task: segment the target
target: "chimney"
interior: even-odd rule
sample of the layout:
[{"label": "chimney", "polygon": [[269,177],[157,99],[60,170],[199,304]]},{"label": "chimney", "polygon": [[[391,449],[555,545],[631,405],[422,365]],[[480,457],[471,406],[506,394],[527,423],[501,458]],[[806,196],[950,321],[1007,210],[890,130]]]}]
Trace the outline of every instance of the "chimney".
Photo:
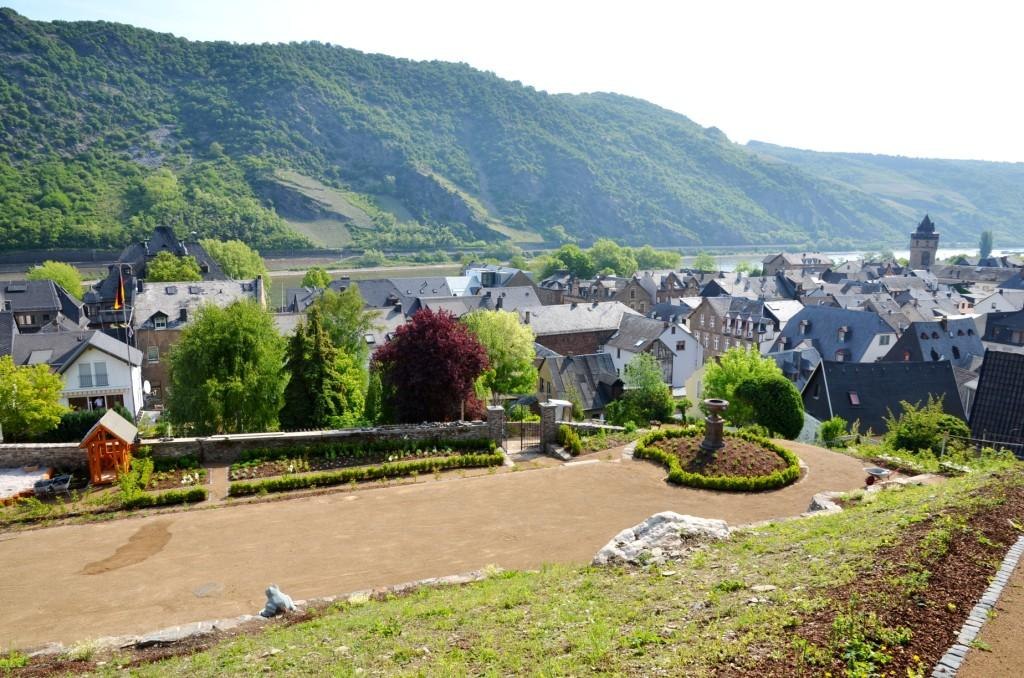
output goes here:
[{"label": "chimney", "polygon": [[524,312],[524,324],[530,324],[531,318],[531,312],[528,310]]}]

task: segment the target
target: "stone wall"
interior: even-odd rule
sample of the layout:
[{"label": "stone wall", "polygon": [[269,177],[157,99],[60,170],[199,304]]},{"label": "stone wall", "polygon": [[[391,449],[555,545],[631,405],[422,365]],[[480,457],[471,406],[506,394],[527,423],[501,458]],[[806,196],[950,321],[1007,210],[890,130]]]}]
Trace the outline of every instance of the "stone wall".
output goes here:
[{"label": "stone wall", "polygon": [[[151,439],[141,442],[150,447],[155,458],[176,458],[194,454],[206,463],[232,463],[247,449],[276,448],[322,443],[363,443],[390,440],[400,441],[438,439],[460,441],[489,438],[501,445],[501,429],[504,412],[499,408],[500,414],[489,412],[489,422],[430,423],[417,425],[384,426],[372,428],[322,431],[221,435],[197,438]],[[86,452],[78,448],[77,443],[29,444],[0,444],[0,468],[14,468],[26,466],[46,466],[70,470],[87,468]]]}]

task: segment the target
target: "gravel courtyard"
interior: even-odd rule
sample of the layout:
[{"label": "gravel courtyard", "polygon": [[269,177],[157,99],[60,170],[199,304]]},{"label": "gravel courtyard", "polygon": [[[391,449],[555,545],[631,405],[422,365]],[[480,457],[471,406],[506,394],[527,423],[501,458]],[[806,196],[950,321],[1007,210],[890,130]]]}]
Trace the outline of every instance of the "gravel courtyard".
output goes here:
[{"label": "gravel courtyard", "polygon": [[863,484],[862,462],[812,446],[787,443],[809,465],[809,472],[800,482],[778,491],[745,496],[676,487],[664,483],[665,471],[654,463],[592,455],[581,463],[465,478],[424,479],[415,484],[344,491],[296,499],[183,512],[89,524],[63,526],[0,535],[0,597],[6,604],[0,623],[0,648],[37,646],[50,641],[69,643],[85,638],[143,632],[186,622],[255,612],[263,605],[263,589],[272,581],[295,598],[309,598],[473,570],[491,563],[506,568],[535,568],[547,562],[584,563],[617,532],[665,509],[739,524],[803,513],[812,495],[818,491],[852,489]]}]

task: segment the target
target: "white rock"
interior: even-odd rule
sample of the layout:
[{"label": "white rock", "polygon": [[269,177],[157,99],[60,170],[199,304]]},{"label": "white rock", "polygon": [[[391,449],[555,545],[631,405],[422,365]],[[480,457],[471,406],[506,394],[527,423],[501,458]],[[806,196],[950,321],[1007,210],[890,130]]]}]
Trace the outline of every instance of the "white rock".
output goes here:
[{"label": "white rock", "polygon": [[777,588],[776,586],[767,584],[763,584],[759,585],[751,586],[751,590],[758,593],[764,593],[776,590]]},{"label": "white rock", "polygon": [[729,526],[723,521],[696,517],[666,511],[654,515],[638,525],[624,530],[618,534],[596,554],[593,560],[593,565],[605,565],[611,563],[625,563],[636,564],[655,559],[659,559],[665,551],[681,553],[686,549],[708,539],[727,539],[730,533]]}]

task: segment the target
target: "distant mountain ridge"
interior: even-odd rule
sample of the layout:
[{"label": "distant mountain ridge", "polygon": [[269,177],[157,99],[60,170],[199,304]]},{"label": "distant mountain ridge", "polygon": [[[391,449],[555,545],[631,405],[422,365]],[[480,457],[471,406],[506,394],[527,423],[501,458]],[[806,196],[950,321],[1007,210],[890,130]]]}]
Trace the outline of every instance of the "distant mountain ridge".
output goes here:
[{"label": "distant mountain ridge", "polygon": [[[845,159],[808,158],[786,148],[734,145],[720,132],[644,101],[613,94],[551,95],[461,64],[410,61],[317,43],[254,45],[191,41],[147,30],[103,22],[34,22],[4,8],[0,17],[0,248],[118,246],[163,222],[183,234],[241,239],[265,248],[351,243],[366,247],[429,250],[477,241],[554,242],[576,237],[584,243],[606,235],[628,244],[687,245],[791,244],[795,247],[849,247],[902,241],[920,217],[913,200],[843,177]],[[945,238],[973,241],[983,227],[1006,233],[1015,223],[1021,188],[1009,174],[988,200],[982,187],[991,170],[957,167],[940,176],[917,175],[921,190],[959,196],[930,210]],[[957,187],[957,182],[980,185],[975,191]]]}]

